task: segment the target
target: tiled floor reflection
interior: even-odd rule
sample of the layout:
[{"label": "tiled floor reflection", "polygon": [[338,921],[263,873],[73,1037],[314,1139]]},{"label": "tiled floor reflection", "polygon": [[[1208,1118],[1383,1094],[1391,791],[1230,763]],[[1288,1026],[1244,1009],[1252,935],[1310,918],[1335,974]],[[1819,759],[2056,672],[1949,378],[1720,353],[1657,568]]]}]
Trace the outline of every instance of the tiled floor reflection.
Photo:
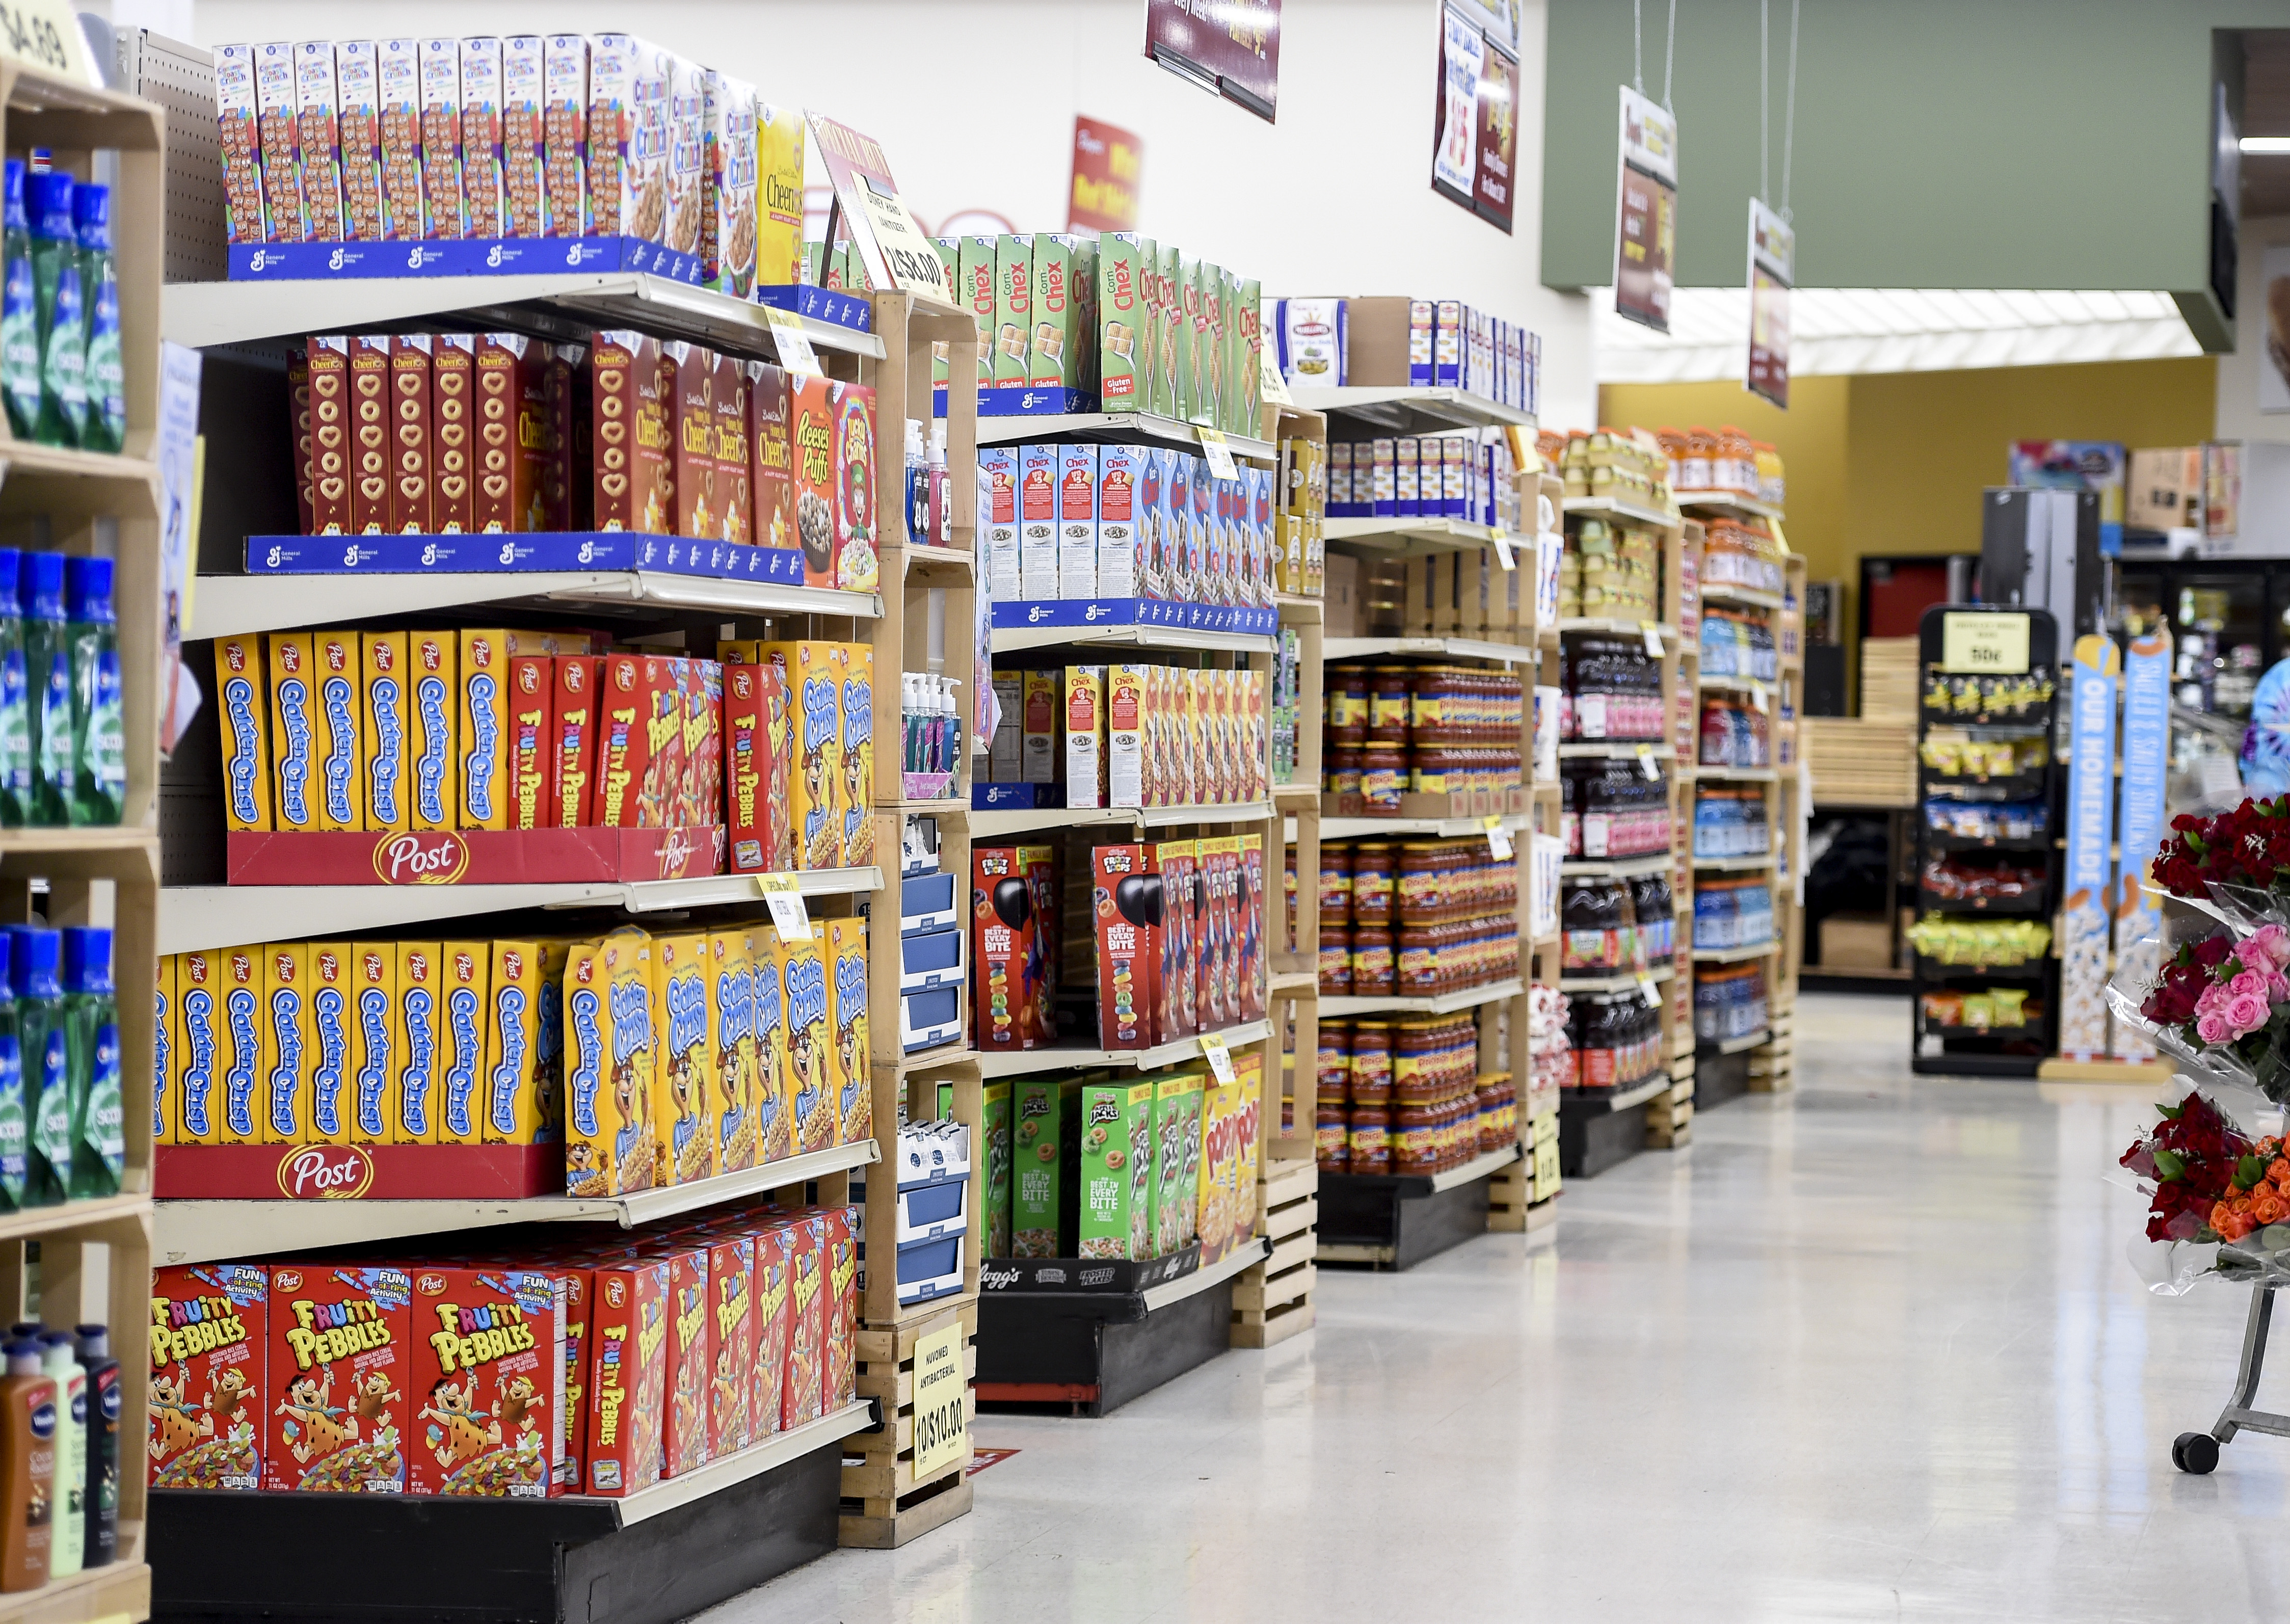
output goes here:
[{"label": "tiled floor reflection", "polygon": [[2226,1395],[2246,1298],[2232,1287],[2150,1299],[2125,1260],[2140,1204],[2102,1179],[2146,1111],[2134,1092],[1910,1077],[1905,1001],[1806,997],[1800,1003],[1801,1091],[1778,1102],[1750,1097],[1697,1119],[1690,1153],[1650,1153],[1565,1194],[1555,1244],[1490,1236],[1404,1276],[1324,1275],[1317,1331],[1268,1355],[1233,1353],[1099,1422],[985,1417],[978,1438],[1022,1450],[979,1480],[975,1514],[899,1553],[842,1552],[708,1616],[710,1624],[897,1620],[946,1624],[1616,1620],[1649,1607],[1672,1620],[2211,1620],[2281,1617],[2290,1602],[2281,1549],[2290,1442],[2245,1434],[2208,1479],[2180,1476],[2167,1460],[2173,1434],[2209,1425]]}]

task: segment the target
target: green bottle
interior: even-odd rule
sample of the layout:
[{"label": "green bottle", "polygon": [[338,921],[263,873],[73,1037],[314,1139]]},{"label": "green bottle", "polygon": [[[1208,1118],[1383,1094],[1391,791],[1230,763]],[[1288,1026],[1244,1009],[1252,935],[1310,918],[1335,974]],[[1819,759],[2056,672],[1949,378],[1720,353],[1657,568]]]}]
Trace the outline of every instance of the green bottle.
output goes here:
[{"label": "green bottle", "polygon": [[41,365],[41,409],[34,437],[51,445],[75,446],[80,444],[86,419],[84,304],[79,248],[72,214],[73,178],[67,173],[51,172],[29,175],[27,188]]},{"label": "green bottle", "polygon": [[68,811],[73,826],[116,826],[121,820],[126,779],[121,676],[116,616],[112,603],[114,564],[111,559],[72,556],[66,560],[67,634],[71,679],[73,788]]},{"label": "green bottle", "polygon": [[50,1205],[65,1198],[72,1152],[72,1126],[78,1111],[70,1080],[63,989],[58,974],[60,954],[60,933],[52,928],[12,925],[11,978],[15,996],[29,1136],[26,1199],[28,1205]]},{"label": "green bottle", "polygon": [[74,1199],[106,1196],[118,1193],[124,1156],[120,1032],[113,976],[113,932],[108,928],[67,926],[61,933],[68,1073],[75,1106],[68,1190]]},{"label": "green bottle", "polygon": [[19,1210],[28,1204],[29,1183],[28,1116],[17,1015],[8,969],[15,945],[12,935],[0,931],[0,1198],[10,1210]]},{"label": "green bottle", "polygon": [[23,620],[18,590],[20,580],[20,559],[16,548],[0,548],[0,827],[20,827],[26,823],[32,799],[33,774],[30,710],[28,695]]},{"label": "green bottle", "polygon": [[32,764],[31,793],[25,822],[35,827],[66,826],[76,780],[73,744],[71,668],[63,588],[64,558],[60,554],[28,551],[21,554],[19,578],[20,607],[23,615]]},{"label": "green bottle", "polygon": [[123,448],[126,427],[124,371],[119,321],[119,290],[108,212],[108,187],[84,183],[75,188],[73,213],[79,250],[84,304],[85,426],[80,442],[86,449],[116,453]]},{"label": "green bottle", "polygon": [[4,162],[4,206],[0,206],[0,260],[4,260],[4,276],[0,276],[0,397],[4,397],[11,430],[19,439],[32,440],[38,422],[40,393],[37,304],[29,228],[25,202],[27,174],[23,161],[11,158]]}]

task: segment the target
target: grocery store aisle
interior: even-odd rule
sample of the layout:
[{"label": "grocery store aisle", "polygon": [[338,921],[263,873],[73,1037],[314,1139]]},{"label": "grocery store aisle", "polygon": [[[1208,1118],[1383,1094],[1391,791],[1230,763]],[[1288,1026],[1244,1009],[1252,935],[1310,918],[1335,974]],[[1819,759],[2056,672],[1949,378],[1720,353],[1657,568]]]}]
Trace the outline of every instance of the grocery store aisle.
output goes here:
[{"label": "grocery store aisle", "polygon": [[976,1513],[898,1554],[845,1551],[709,1615],[709,1624],[801,1620],[1125,1624],[1130,1620],[1373,1621],[1613,1619],[1649,1606],[1675,1620],[2161,1620],[2278,1617],[2290,1608],[2290,1578],[2276,1557],[2290,1493],[2290,1442],[2244,1435],[2207,1479],[2171,1468],[2170,1437],[2213,1420],[2227,1390],[2246,1297],[2222,1286],[2170,1301],[2146,1297],[2124,1259],[2141,1204],[2102,1180],[2142,1112],[2131,1091],[2086,1090],[2047,1100],[2032,1084],[1910,1078],[1902,1002],[1806,996],[1798,1004],[1803,1086],[1793,1100],[1743,1099],[1697,1120],[1690,1153],[1646,1155],[1564,1194],[1555,1244],[1488,1236],[1405,1276],[1324,1275],[1318,1329],[1269,1355],[1232,1354],[1101,1421],[983,1417],[977,1438],[1021,1451],[979,1477]]}]

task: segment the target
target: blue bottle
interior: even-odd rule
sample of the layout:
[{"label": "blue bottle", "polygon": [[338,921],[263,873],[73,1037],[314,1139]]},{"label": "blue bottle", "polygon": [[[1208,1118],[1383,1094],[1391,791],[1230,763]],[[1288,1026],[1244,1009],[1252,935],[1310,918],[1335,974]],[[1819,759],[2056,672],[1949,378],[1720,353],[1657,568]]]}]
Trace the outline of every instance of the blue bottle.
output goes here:
[{"label": "blue bottle", "polygon": [[81,443],[86,449],[116,453],[123,448],[126,428],[124,368],[119,321],[119,292],[109,219],[109,188],[84,183],[75,188],[73,197],[74,221],[79,252],[84,308],[84,381],[85,414]]},{"label": "blue bottle", "polygon": [[27,1205],[48,1205],[65,1199],[71,1160],[72,1126],[76,1109],[70,1082],[63,988],[59,976],[61,946],[60,931],[28,925],[10,926],[10,980],[15,996],[22,1066],[24,1107],[28,1127]]}]

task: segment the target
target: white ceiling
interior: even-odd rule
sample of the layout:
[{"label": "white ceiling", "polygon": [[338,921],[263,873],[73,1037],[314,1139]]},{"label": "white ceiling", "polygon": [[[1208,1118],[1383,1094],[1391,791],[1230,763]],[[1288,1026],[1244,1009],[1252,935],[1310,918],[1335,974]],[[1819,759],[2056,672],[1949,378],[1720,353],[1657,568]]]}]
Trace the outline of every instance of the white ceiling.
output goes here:
[{"label": "white ceiling", "polygon": [[[1790,372],[1797,376],[1860,374],[2190,356],[2202,353],[2167,293],[2146,292],[1799,289],[1790,295]],[[1597,378],[1602,384],[1722,380],[1744,375],[1749,322],[1746,288],[1695,288],[1673,291],[1670,334],[1663,335],[1614,315],[1611,289],[1588,289],[1593,311]]]}]

